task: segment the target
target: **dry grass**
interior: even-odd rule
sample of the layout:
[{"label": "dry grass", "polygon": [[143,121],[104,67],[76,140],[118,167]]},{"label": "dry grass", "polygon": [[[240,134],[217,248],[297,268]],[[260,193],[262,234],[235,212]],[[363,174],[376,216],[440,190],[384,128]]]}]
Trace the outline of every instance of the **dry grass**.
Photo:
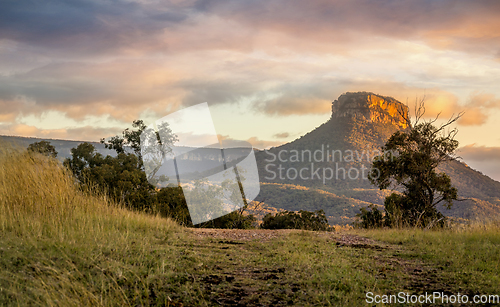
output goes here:
[{"label": "dry grass", "polygon": [[[122,291],[120,277],[137,275],[135,270],[123,265],[120,258],[126,259],[127,252],[150,249],[151,239],[167,240],[167,238],[182,236],[182,228],[173,221],[123,209],[107,200],[106,197],[80,191],[72,176],[68,172],[58,161],[39,155],[28,154],[27,152],[4,147],[0,155],[0,268],[0,304],[25,305],[36,304],[66,306],[97,305],[128,305],[135,299]],[[136,282],[131,285],[139,293],[146,286]],[[140,260],[139,252],[136,260]]]},{"label": "dry grass", "polygon": [[485,224],[477,223],[441,231],[408,229],[357,230],[341,228],[336,232],[321,233],[300,231],[280,232],[252,231],[186,230],[170,220],[122,209],[97,193],[80,191],[72,176],[56,161],[40,156],[32,156],[23,151],[4,149],[0,154],[0,306],[216,306],[220,305],[273,306],[293,305],[304,306],[359,306],[365,304],[365,292],[370,291],[380,294],[408,291],[414,293],[438,291],[496,294],[500,280],[498,276],[500,260],[500,224],[493,222]]}]

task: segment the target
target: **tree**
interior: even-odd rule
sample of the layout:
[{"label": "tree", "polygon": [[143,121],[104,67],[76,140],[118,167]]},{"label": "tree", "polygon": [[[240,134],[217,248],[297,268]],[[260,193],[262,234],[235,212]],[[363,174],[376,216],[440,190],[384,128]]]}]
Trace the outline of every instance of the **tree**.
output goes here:
[{"label": "tree", "polygon": [[85,174],[85,169],[92,167],[93,162],[96,152],[95,148],[92,144],[84,142],[78,145],[77,147],[70,150],[72,158],[66,158],[63,164],[69,169],[73,172],[74,176],[82,183],[86,181]]},{"label": "tree", "polygon": [[459,144],[454,138],[458,132],[457,128],[451,129],[447,128],[459,119],[463,113],[453,116],[444,124],[437,126],[435,124],[439,116],[429,122],[419,122],[425,112],[424,98],[416,105],[415,112],[416,120],[412,124],[406,112],[399,112],[409,125],[406,129],[393,134],[382,148],[382,154],[374,159],[373,165],[370,176],[370,181],[381,189],[394,188],[400,188],[402,193],[394,193],[385,199],[385,222],[387,226],[404,225],[422,227],[431,227],[435,225],[444,225],[445,216],[437,210],[436,205],[442,204],[449,209],[457,198],[457,189],[451,185],[451,179],[444,173],[437,173],[436,169],[439,164],[456,159],[455,152]]},{"label": "tree", "polygon": [[83,186],[97,186],[117,202],[121,202],[129,208],[144,211],[153,211],[155,202],[154,187],[147,180],[145,174],[140,168],[138,157],[131,153],[119,153],[116,157],[108,156],[104,157],[99,153],[97,153],[94,146],[88,143],[80,143],[78,147],[71,150],[72,157],[65,160],[64,165],[70,169]]},{"label": "tree", "polygon": [[27,149],[30,152],[35,152],[51,157],[56,158],[58,153],[55,148],[55,147],[50,144],[50,142],[46,141],[40,141],[29,145]]},{"label": "tree", "polygon": [[178,140],[176,135],[171,130],[168,123],[164,122],[158,125],[156,132],[146,126],[142,120],[135,120],[132,125],[133,129],[126,128],[122,133],[122,136],[113,136],[106,141],[105,138],[101,139],[101,143],[104,144],[107,149],[115,150],[117,154],[126,153],[127,146],[132,150],[142,163],[141,136],[152,136],[154,140],[148,140],[149,142],[156,141],[157,146],[153,148],[156,152],[160,152],[163,154],[162,158],[164,158],[164,154],[171,151],[171,146]]},{"label": "tree", "polygon": [[[193,226],[183,191],[180,186],[174,187],[159,188],[155,187],[155,183],[162,180],[161,176],[157,178],[153,178],[166,155],[177,138],[172,132],[167,123],[159,124],[156,131],[146,126],[142,120],[137,120],[133,122],[133,129],[125,129],[121,136],[112,137],[107,141],[101,140],[105,147],[116,151],[117,157],[108,156],[104,157],[96,151],[94,146],[86,142],[71,150],[72,157],[65,160],[64,165],[70,169],[78,180],[84,187],[91,186],[96,186],[116,201],[122,203],[131,209],[143,211],[175,219],[181,224],[187,226]],[[226,228],[250,228],[255,221],[255,217],[242,214],[243,209],[220,217],[204,225],[209,227]],[[222,194],[222,187],[199,190],[203,199],[209,198],[211,207],[204,206],[201,214],[207,214],[206,210],[213,211],[214,216],[220,216],[219,211],[223,209]],[[243,197],[243,188],[240,182],[237,195],[229,195],[233,197]],[[147,168],[152,175],[148,179],[146,175]],[[147,158],[148,162],[143,163],[143,153]],[[220,204],[211,200],[221,198]],[[208,191],[215,195],[207,195]],[[199,212],[191,212],[196,216]]]}]

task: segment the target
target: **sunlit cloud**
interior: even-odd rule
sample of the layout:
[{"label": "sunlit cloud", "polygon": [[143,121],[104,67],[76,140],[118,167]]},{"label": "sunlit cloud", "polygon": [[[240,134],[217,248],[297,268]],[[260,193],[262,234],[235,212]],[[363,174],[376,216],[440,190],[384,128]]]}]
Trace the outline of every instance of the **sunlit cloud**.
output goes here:
[{"label": "sunlit cloud", "polygon": [[[240,136],[263,148],[278,145],[277,140],[288,140],[284,130],[296,136],[308,131],[278,126],[278,118],[328,118],[332,101],[344,92],[369,91],[394,97],[413,108],[417,100],[425,98],[427,119],[440,115],[444,120],[465,110],[458,124],[465,130],[491,125],[493,114],[499,110],[500,84],[500,42],[498,38],[500,3],[492,0],[474,1],[458,0],[388,1],[351,0],[292,2],[283,0],[231,1],[210,0],[176,1],[69,1],[56,0],[45,3],[6,1],[0,3],[0,113],[1,133],[93,140],[120,132],[134,120],[145,116],[150,122],[182,108],[204,102],[215,108],[243,109],[232,116],[242,118],[234,122],[246,124],[220,125],[226,129],[217,131],[230,137]],[[60,114],[51,124],[33,118],[42,118],[48,111]],[[255,134],[256,121],[267,123]]]},{"label": "sunlit cloud", "polygon": [[458,123],[465,126],[470,125],[481,125],[485,123],[488,119],[492,109],[500,109],[500,99],[496,98],[495,95],[486,93],[474,93],[469,99],[465,107],[464,116],[460,119]]}]

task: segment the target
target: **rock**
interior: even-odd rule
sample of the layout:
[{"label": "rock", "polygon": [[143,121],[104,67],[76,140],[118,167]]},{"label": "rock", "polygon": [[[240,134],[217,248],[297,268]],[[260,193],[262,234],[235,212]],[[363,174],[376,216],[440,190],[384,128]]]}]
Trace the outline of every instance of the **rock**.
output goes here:
[{"label": "rock", "polygon": [[339,98],[332,103],[332,119],[343,117],[353,117],[371,122],[389,123],[397,126],[404,130],[408,125],[402,114],[407,118],[408,116],[408,107],[400,102],[393,98],[379,95],[369,92],[348,92],[338,97]]}]

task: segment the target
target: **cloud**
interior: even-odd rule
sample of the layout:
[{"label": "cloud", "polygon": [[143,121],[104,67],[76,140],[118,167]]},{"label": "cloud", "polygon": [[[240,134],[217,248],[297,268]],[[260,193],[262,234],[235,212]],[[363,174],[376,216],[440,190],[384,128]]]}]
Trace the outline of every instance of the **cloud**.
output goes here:
[{"label": "cloud", "polygon": [[7,76],[0,76],[0,106],[6,106],[0,110],[0,116],[12,118],[13,114],[40,114],[47,110],[55,110],[65,113],[68,117],[76,119],[83,119],[87,116],[109,114],[118,119],[130,122],[135,119],[148,108],[157,111],[180,106],[180,102],[176,103],[183,94],[182,89],[166,86],[173,81],[170,70],[161,70],[151,62],[145,61],[129,61],[125,63],[118,61],[98,64],[91,64],[74,62],[50,64],[24,73],[20,73]]},{"label": "cloud", "polygon": [[462,157],[462,158],[471,168],[481,170],[485,174],[495,180],[500,181],[500,147],[477,146],[474,144],[462,147],[457,150],[458,155]]},{"label": "cloud", "polygon": [[321,114],[328,113],[331,108],[331,98],[333,94],[332,87],[327,84],[328,80],[321,80],[314,79],[310,80],[305,80],[301,83],[290,83],[282,84],[271,89],[265,94],[261,95],[254,104],[254,108],[259,111],[272,115],[312,114]]},{"label": "cloud", "polygon": [[[442,117],[449,117],[465,108],[466,112],[459,125],[481,125],[487,121],[492,110],[498,109],[495,98],[475,98],[463,105],[462,97],[467,97],[471,88],[480,88],[487,92],[495,92],[500,68],[494,58],[498,58],[500,47],[498,36],[500,3],[496,1],[435,0],[380,0],[292,1],[278,0],[234,1],[206,0],[138,1],[28,0],[27,2],[5,1],[0,3],[0,121],[7,125],[19,124],[19,119],[30,115],[39,116],[48,110],[57,111],[74,120],[84,121],[89,117],[103,117],[107,115],[118,121],[129,122],[144,115],[155,118],[183,107],[207,101],[211,104],[236,104],[244,106],[243,112],[256,113],[259,118],[296,115],[323,115],[331,113],[331,102],[346,91],[372,91],[382,95],[389,95],[412,106],[415,97],[426,96],[427,117],[435,117],[440,111]],[[86,133],[64,128],[61,134],[72,131],[78,136]]]},{"label": "cloud", "polygon": [[500,25],[497,15],[500,10],[500,4],[494,0],[481,1],[453,0],[434,1],[390,0],[379,1],[359,0],[341,0],[333,1],[317,0],[292,2],[284,0],[267,1],[263,0],[250,2],[243,0],[233,1],[229,4],[221,0],[201,0],[196,3],[198,9],[208,14],[214,14],[243,23],[252,28],[283,33],[289,36],[300,37],[308,41],[320,41],[325,44],[337,43],[346,44],[356,41],[370,40],[370,37],[387,37],[395,39],[422,40],[437,48],[452,49],[489,54],[499,49],[500,45],[497,38],[497,30]]},{"label": "cloud", "polygon": [[29,0],[22,3],[17,1],[1,1],[0,6],[0,38],[39,48],[38,52],[56,54],[70,60],[76,56],[98,56],[122,54],[167,53],[183,51],[232,49],[249,51],[265,46],[270,49],[308,50],[312,52],[337,51],[346,52],[344,45],[372,44],[378,37],[422,41],[435,48],[457,50],[494,56],[500,49],[497,34],[500,23],[497,17],[500,10],[500,4],[494,0],[473,1],[463,0],[422,1],[404,0],[393,1],[346,0],[328,1],[324,0],[300,1],[277,0],[269,1],[260,0],[254,1],[238,0],[229,2],[218,0],[179,1],[110,1],[56,0],[42,1]]},{"label": "cloud", "polygon": [[[188,13],[183,7],[171,2],[166,2],[162,5],[129,1],[83,1],[51,0],[42,2],[34,0],[28,0],[22,4],[17,1],[2,1],[0,5],[0,39],[8,39],[43,48],[53,52],[70,51],[79,55],[87,54],[92,55],[136,48],[141,45],[145,48],[150,48],[154,41],[166,28],[173,27],[188,18]],[[71,57],[75,55],[67,53],[65,55]]]},{"label": "cloud", "polygon": [[186,95],[182,98],[182,105],[189,106],[204,102],[207,102],[211,105],[230,103],[235,103],[240,101],[245,98],[251,97],[260,91],[259,83],[244,82],[243,80],[236,80],[227,77],[214,80],[210,78],[209,79],[201,80],[197,78],[182,81],[176,84],[179,88],[182,88]]},{"label": "cloud", "polygon": [[291,135],[287,132],[282,132],[284,133],[278,133],[272,136],[275,138],[287,138]]},{"label": "cloud", "polygon": [[458,149],[458,154],[466,161],[470,160],[481,161],[492,161],[500,163],[500,147],[495,147],[477,146],[474,144],[462,147]]},{"label": "cloud", "polygon": [[0,124],[0,135],[8,135],[28,137],[59,139],[81,141],[101,141],[99,139],[120,134],[123,129],[121,127],[109,128],[104,128],[89,126],[75,128],[59,129],[41,129],[34,126],[23,124]]},{"label": "cloud", "polygon": [[465,107],[465,112],[463,116],[459,119],[458,123],[465,126],[472,126],[485,124],[488,119],[491,110],[500,108],[500,99],[496,98],[495,95],[487,93],[473,93],[469,98],[468,102]]}]

